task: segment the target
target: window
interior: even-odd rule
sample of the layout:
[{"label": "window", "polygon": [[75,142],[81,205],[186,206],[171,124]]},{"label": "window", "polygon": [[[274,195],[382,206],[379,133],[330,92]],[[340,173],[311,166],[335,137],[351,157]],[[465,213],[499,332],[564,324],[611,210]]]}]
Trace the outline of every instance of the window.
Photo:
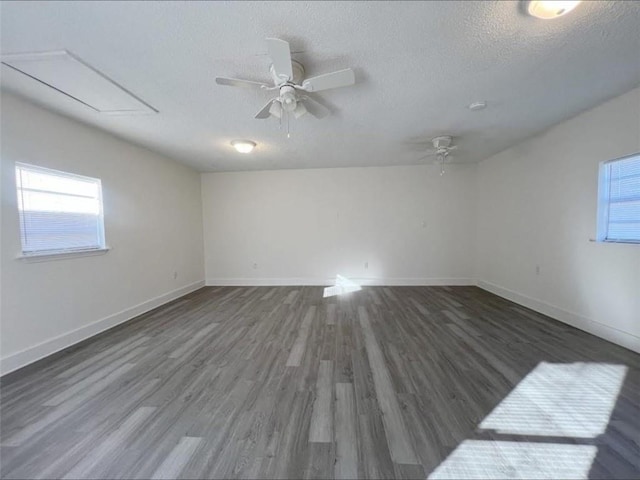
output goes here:
[{"label": "window", "polygon": [[16,180],[23,255],[28,256],[80,252],[105,249],[103,214],[101,188],[101,180],[72,174],[30,165],[16,163]]},{"label": "window", "polygon": [[598,203],[598,241],[640,243],[640,153],[600,164]]}]

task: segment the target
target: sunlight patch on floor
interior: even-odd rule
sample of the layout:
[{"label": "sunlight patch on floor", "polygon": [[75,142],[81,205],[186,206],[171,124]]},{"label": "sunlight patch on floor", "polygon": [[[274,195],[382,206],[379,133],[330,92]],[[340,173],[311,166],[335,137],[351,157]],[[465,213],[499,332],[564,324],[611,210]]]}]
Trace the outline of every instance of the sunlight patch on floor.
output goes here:
[{"label": "sunlight patch on floor", "polygon": [[[488,433],[493,436],[510,435],[509,439],[483,440],[469,439],[464,441],[429,475],[428,479],[502,479],[521,478],[554,479],[560,478],[587,479],[594,459],[598,451],[597,446],[592,445],[593,439],[605,432],[627,372],[627,366],[596,363],[555,364],[542,362],[523,379],[479,425],[478,433]],[[522,436],[521,442],[516,436]]]},{"label": "sunlight patch on floor", "polygon": [[586,479],[597,450],[596,446],[549,443],[466,440],[459,445],[440,466],[429,475],[429,479],[532,479]]},{"label": "sunlight patch on floor", "polygon": [[593,438],[605,431],[627,370],[626,366],[594,363],[553,364],[542,362],[518,384],[518,386],[480,423],[480,428],[494,430],[500,433],[588,438]]},{"label": "sunlight patch on floor", "polygon": [[336,279],[336,283],[334,286],[326,287],[324,290],[323,296],[324,298],[343,294],[358,291],[362,289],[362,287],[351,280],[347,278],[337,274]]}]

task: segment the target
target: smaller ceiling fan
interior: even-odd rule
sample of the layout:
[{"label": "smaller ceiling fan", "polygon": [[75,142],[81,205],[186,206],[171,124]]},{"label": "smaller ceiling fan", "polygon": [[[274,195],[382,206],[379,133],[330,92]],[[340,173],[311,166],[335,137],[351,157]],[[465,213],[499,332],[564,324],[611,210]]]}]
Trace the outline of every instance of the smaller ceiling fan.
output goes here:
[{"label": "smaller ceiling fan", "polygon": [[433,145],[433,150],[429,151],[426,155],[420,158],[421,160],[432,156],[436,156],[436,163],[439,163],[441,166],[441,171],[440,175],[444,175],[444,170],[445,162],[449,156],[451,151],[459,148],[455,145],[452,145],[452,137],[447,135],[443,136],[439,136],[432,139],[431,142]]},{"label": "smaller ceiling fan", "polygon": [[221,77],[215,78],[218,85],[245,87],[255,87],[267,90],[278,90],[278,96],[272,99],[254,116],[258,119],[265,119],[271,117],[282,118],[283,115],[291,114],[297,119],[308,112],[316,118],[323,118],[329,114],[329,110],[323,105],[308,95],[308,93],[349,86],[355,84],[355,76],[353,70],[349,68],[304,79],[304,67],[298,62],[292,60],[289,43],[283,40],[272,38],[266,38],[267,47],[272,63],[270,70],[274,85],[241,79]]}]

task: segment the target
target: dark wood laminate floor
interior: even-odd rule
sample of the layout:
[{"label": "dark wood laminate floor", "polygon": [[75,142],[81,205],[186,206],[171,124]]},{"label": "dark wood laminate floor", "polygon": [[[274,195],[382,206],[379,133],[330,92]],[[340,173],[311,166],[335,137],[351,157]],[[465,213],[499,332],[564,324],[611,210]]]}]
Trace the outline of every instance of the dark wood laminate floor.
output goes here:
[{"label": "dark wood laminate floor", "polygon": [[362,291],[323,299],[322,287],[204,288],[101,335],[69,351],[3,379],[0,456],[3,478],[640,478],[640,356],[473,287],[365,287]]}]

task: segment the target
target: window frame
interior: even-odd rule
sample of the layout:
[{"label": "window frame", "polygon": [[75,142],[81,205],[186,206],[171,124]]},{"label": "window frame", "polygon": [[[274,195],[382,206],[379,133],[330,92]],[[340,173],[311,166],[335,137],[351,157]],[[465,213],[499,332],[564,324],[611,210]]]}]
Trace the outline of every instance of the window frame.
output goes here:
[{"label": "window frame", "polygon": [[[20,244],[21,248],[18,258],[24,260],[45,261],[51,259],[61,259],[81,256],[102,255],[110,250],[106,243],[104,220],[104,211],[102,187],[102,183],[101,179],[50,168],[23,162],[15,162],[14,170],[16,175],[16,193],[19,226],[20,232]],[[23,239],[25,234],[25,229],[22,218],[22,212],[20,208],[21,193],[23,189],[22,185],[18,185],[17,177],[20,168],[22,169],[44,174],[95,183],[97,186],[97,198],[99,208],[96,233],[98,241],[98,245],[94,247],[84,247],[49,249],[25,251]],[[67,196],[73,196],[71,193]]]},{"label": "window frame", "polygon": [[597,219],[597,227],[596,242],[603,243],[634,244],[640,244],[640,239],[613,239],[607,237],[609,229],[610,192],[611,178],[609,167],[614,163],[628,159],[635,158],[640,162],[640,151],[632,154],[609,160],[600,162],[598,173]]}]

